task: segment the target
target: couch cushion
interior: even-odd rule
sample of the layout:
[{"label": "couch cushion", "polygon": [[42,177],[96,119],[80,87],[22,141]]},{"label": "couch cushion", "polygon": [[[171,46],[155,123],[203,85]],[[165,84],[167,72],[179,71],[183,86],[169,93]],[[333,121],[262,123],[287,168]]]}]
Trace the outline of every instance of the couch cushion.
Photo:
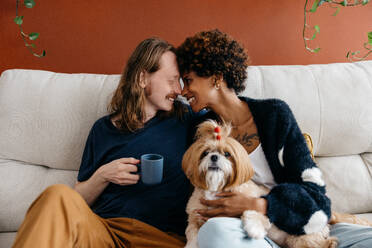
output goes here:
[{"label": "couch cushion", "polygon": [[14,161],[5,159],[0,159],[0,180],[1,184],[0,191],[0,232],[16,231],[23,220],[26,211],[30,205],[44,189],[53,184],[61,183],[73,186],[76,181],[77,171],[70,170],[50,169],[50,168],[18,161]]},{"label": "couch cushion", "polygon": [[247,89],[241,94],[255,98],[279,98],[285,100],[291,107],[302,131],[311,135],[314,145],[314,152],[316,156],[327,156],[350,155],[372,151],[372,61],[362,61],[364,62],[300,66],[253,66],[248,68]]},{"label": "couch cushion", "polygon": [[15,238],[16,234],[16,232],[3,232],[5,233],[0,233],[0,248],[7,248],[11,247]]},{"label": "couch cushion", "polygon": [[79,169],[81,157],[87,136],[91,127],[96,120],[107,113],[106,108],[111,98],[111,94],[117,86],[120,76],[116,75],[82,74],[70,74],[33,70],[6,70],[0,78],[0,157],[46,166],[51,168],[68,169]]},{"label": "couch cushion", "polygon": [[369,221],[370,222],[372,222],[372,213],[366,213],[364,214],[358,214],[355,216],[362,218],[363,218]]},{"label": "couch cushion", "polygon": [[[362,156],[358,155],[350,155],[348,156],[326,157],[316,157],[316,161],[323,173],[323,177],[327,184],[327,194],[332,200],[332,208],[338,212],[355,213],[361,213],[372,212],[372,184],[371,175],[368,167],[372,165],[364,162]],[[363,156],[368,156],[365,153]],[[372,153],[367,154],[371,156]]]}]

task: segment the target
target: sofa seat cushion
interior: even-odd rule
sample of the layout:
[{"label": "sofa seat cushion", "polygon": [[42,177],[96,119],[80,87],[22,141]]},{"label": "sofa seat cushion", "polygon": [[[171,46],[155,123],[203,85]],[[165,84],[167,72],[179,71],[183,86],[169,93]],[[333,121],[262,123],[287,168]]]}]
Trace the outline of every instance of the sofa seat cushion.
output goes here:
[{"label": "sofa seat cushion", "polygon": [[17,233],[15,232],[1,232],[0,235],[0,248],[10,248],[12,246],[13,242],[15,239]]},{"label": "sofa seat cushion", "polygon": [[71,186],[75,184],[77,176],[77,171],[69,170],[51,169],[43,166],[35,165],[24,162],[5,159],[0,159],[0,180],[2,184],[0,188],[0,232],[6,232],[17,231],[24,218],[25,213],[30,205],[42,191],[52,184],[61,183]]}]

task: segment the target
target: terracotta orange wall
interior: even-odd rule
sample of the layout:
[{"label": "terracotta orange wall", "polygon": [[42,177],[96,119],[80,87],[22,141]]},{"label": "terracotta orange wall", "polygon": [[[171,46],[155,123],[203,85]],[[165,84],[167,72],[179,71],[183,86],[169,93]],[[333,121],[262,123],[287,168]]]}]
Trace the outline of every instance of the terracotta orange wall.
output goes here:
[{"label": "terracotta orange wall", "polygon": [[346,62],[345,55],[349,49],[361,50],[363,42],[367,41],[366,33],[372,30],[372,2],[364,7],[342,8],[337,17],[331,16],[334,10],[323,6],[311,17],[311,23],[320,25],[321,31],[313,46],[319,45],[322,49],[319,54],[311,54],[304,49],[302,37],[304,0],[266,0],[262,1],[242,0],[108,0],[73,1],[69,0],[61,1],[35,0],[36,6],[32,9],[20,8],[20,15],[24,15],[24,31],[29,32],[40,32],[40,37],[35,43],[37,47],[36,51],[46,50],[47,54],[45,58],[39,59],[31,55],[24,46],[17,27],[14,23],[16,0],[1,0],[0,7],[0,71],[11,68],[24,68],[50,70],[60,72],[113,73],[120,73],[129,54],[140,41],[149,36],[159,36],[176,45],[180,44],[185,37],[204,29],[218,28],[228,33],[245,45],[254,65],[299,64]]}]

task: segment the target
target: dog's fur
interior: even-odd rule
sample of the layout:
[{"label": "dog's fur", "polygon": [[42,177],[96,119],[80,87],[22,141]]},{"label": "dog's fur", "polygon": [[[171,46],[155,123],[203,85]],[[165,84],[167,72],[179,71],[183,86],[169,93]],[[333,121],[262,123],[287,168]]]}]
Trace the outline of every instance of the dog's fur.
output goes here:
[{"label": "dog's fur", "polygon": [[[240,143],[230,136],[231,126],[226,124],[220,127],[219,133],[214,132],[218,125],[215,121],[209,120],[199,125],[196,135],[196,140],[186,152],[183,158],[182,165],[183,170],[195,188],[186,208],[188,215],[188,225],[186,229],[187,247],[197,248],[197,233],[203,222],[199,215],[194,211],[198,209],[204,209],[208,208],[200,203],[200,198],[213,199],[217,199],[215,195],[220,192],[225,191],[241,192],[252,197],[259,197],[268,193],[269,190],[265,187],[256,185],[251,179],[254,173],[247,151]],[[258,212],[251,210],[246,210],[241,217],[244,228],[250,238],[261,239],[266,235],[280,246],[293,248],[308,247],[333,248],[337,246],[337,239],[333,237],[329,237],[329,226],[324,226],[321,232],[297,236],[289,234],[279,229],[269,221],[268,217]]]}]

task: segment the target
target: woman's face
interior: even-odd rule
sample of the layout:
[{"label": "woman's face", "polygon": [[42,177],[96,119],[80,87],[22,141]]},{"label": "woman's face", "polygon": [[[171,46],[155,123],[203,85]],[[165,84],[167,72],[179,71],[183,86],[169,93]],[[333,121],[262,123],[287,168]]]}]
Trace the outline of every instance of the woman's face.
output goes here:
[{"label": "woman's face", "polygon": [[215,98],[217,91],[214,86],[213,77],[200,77],[195,74],[196,73],[192,71],[184,74],[182,78],[184,85],[182,92],[181,91],[182,96],[186,97],[191,107],[194,112],[198,112],[203,109],[209,107]]}]

